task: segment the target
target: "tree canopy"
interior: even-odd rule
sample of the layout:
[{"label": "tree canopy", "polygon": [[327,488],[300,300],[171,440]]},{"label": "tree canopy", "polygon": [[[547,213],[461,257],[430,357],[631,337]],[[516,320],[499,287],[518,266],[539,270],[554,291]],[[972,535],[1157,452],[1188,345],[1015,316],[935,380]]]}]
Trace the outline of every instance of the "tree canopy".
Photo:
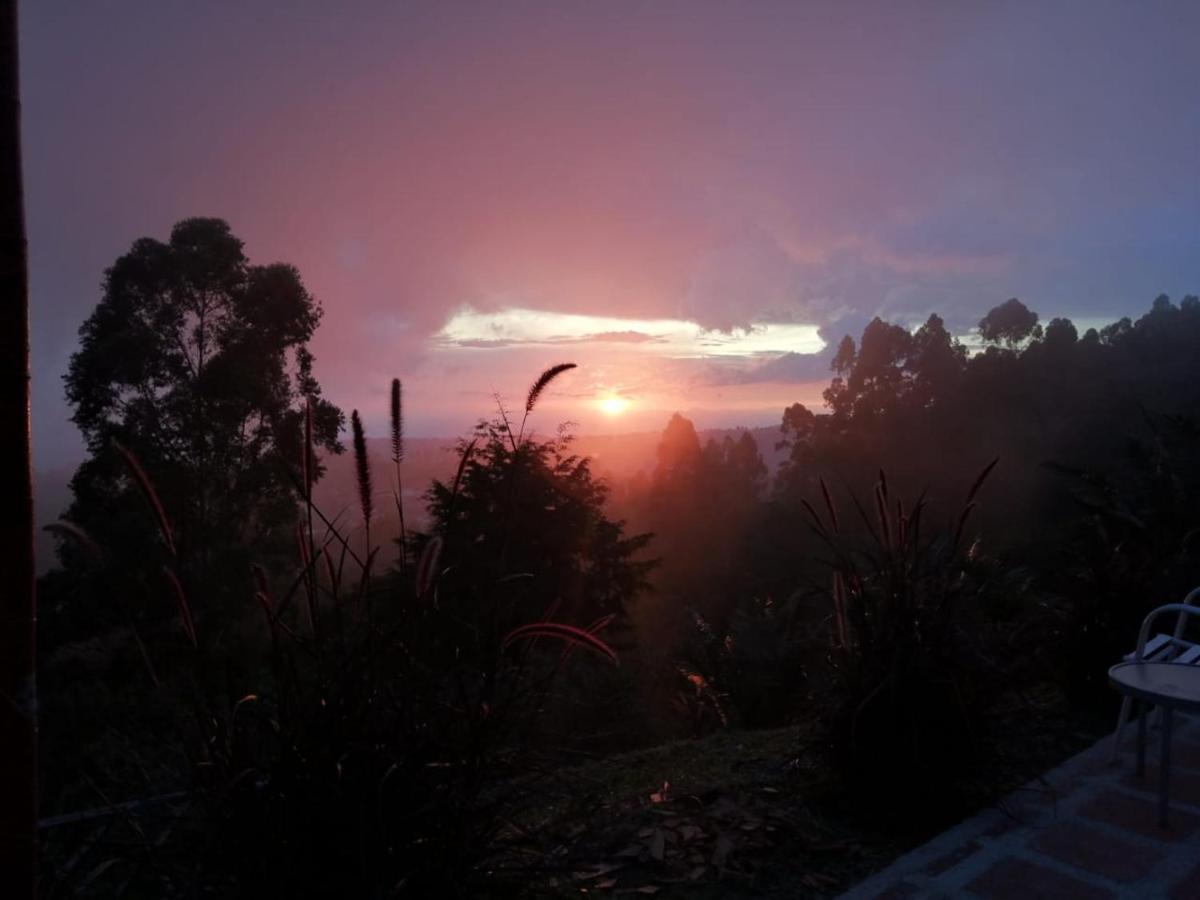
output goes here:
[{"label": "tree canopy", "polygon": [[1044,466],[1053,461],[1087,462],[1089,468],[1119,471],[1128,465],[1123,455],[1131,435],[1152,412],[1195,419],[1200,413],[1194,346],[1200,331],[1200,301],[1188,295],[1178,305],[1161,295],[1137,321],[1126,318],[1082,335],[1068,318],[1052,318],[1043,330],[1038,315],[1014,297],[990,310],[980,321],[980,334],[990,345],[971,355],[935,314],[915,332],[877,318],[867,325],[858,341],[844,337],[832,362],[834,377],[825,395],[827,414],[818,415],[796,403],[784,411],[781,426],[790,453],[775,482],[776,494],[793,499],[816,495],[818,476],[850,484],[861,484],[882,466],[915,494],[957,472],[961,478],[999,454],[1010,489],[990,507],[1012,524],[1014,540],[1029,532],[1020,522],[1068,513],[1070,507],[1053,499],[1063,488]]},{"label": "tree canopy", "polygon": [[434,482],[428,495],[434,533],[444,536],[444,557],[456,561],[450,574],[480,608],[494,608],[498,594],[510,599],[506,614],[514,625],[549,617],[583,627],[608,614],[624,619],[629,602],[646,587],[646,577],[653,564],[641,558],[650,535],[626,535],[623,522],[610,520],[603,511],[608,486],[594,477],[588,459],[571,453],[569,435],[545,441],[526,435],[517,440],[505,421],[480,422],[470,448],[457,485]]},{"label": "tree canopy", "polygon": [[[949,333],[940,317],[934,314],[914,332],[876,318],[867,325],[858,344],[848,335],[843,338],[831,365],[835,374],[823,396],[835,420],[843,427],[853,420],[857,427],[900,413],[929,408],[945,399],[946,393],[966,366],[966,350]],[[785,413],[783,424],[785,433],[803,429],[803,413],[792,410]]]},{"label": "tree canopy", "polygon": [[[297,498],[289,471],[299,469],[305,403],[311,403],[315,443],[330,451],[339,452],[338,434],[344,415],[321,396],[308,343],[321,319],[321,309],[292,265],[252,265],[226,221],[197,217],[176,223],[167,242],[142,237],[105,272],[102,300],[80,329],[80,348],[72,357],[65,379],[67,397],[90,454],[72,480],[74,500],[67,517],[94,535],[107,554],[120,554],[128,568],[142,569],[155,529],[111,445],[116,440],[129,449],[146,470],[171,517],[184,570],[194,579],[221,570],[221,563],[236,547],[244,555],[263,551],[264,541],[294,519]],[[73,548],[63,546],[69,563]]]},{"label": "tree canopy", "polygon": [[654,533],[654,550],[662,561],[653,578],[660,597],[652,609],[646,609],[642,624],[645,632],[659,639],[676,627],[684,606],[720,622],[728,613],[743,556],[743,542],[766,488],[767,470],[754,437],[748,430],[702,444],[692,421],[676,412],[664,428],[657,449],[657,463],[645,491],[632,503],[636,524]]},{"label": "tree canopy", "polygon": [[1030,338],[1041,338],[1038,314],[1030,310],[1018,298],[1011,298],[1007,301],[990,310],[979,322],[980,333],[984,340],[990,343],[1003,343],[1010,348],[1017,346]]}]

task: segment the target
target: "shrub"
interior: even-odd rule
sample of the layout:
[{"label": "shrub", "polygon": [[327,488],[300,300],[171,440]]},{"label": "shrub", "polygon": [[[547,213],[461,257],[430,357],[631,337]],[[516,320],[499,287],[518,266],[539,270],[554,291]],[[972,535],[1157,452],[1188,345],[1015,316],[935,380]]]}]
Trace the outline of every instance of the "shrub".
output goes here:
[{"label": "shrub", "polygon": [[1200,430],[1193,418],[1145,413],[1145,434],[1128,439],[1125,471],[1103,471],[1049,463],[1049,468],[1064,477],[1076,514],[1044,545],[1054,547],[1053,557],[1042,559],[1046,591],[1056,599],[1052,606],[1059,680],[1074,703],[1107,709],[1113,702],[1104,672],[1133,647],[1143,617],[1156,606],[1176,601],[1196,585],[1200,556]]},{"label": "shrub", "polygon": [[691,611],[692,628],[684,642],[676,669],[682,681],[677,699],[695,735],[721,727],[764,728],[789,724],[803,712],[802,699],[806,686],[806,661],[810,641],[797,622],[796,609],[798,596],[778,604],[769,598],[750,597],[734,605],[728,628],[721,634],[699,612]]},{"label": "shrub", "polygon": [[811,524],[827,551],[831,575],[829,587],[821,591],[830,607],[830,679],[819,702],[833,764],[852,794],[872,801],[882,812],[907,817],[940,816],[956,810],[960,781],[976,763],[984,708],[997,683],[997,668],[985,651],[988,574],[976,542],[967,541],[966,526],[978,493],[994,462],[976,480],[954,524],[946,532],[929,528],[929,507],[924,497],[909,506],[891,496],[883,472],[874,488],[873,516],[855,499],[863,536],[855,537],[843,524],[831,494],[822,481],[824,517],[806,502]]}]

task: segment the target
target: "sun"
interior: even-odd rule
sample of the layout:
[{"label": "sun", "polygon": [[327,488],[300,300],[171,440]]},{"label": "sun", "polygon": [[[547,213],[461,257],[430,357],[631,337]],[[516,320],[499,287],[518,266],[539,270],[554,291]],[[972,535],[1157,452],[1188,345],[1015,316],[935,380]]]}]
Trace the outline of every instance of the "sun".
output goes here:
[{"label": "sun", "polygon": [[619,415],[626,411],[630,405],[630,399],[616,394],[611,394],[601,398],[598,402],[598,407],[605,415],[614,417]]}]

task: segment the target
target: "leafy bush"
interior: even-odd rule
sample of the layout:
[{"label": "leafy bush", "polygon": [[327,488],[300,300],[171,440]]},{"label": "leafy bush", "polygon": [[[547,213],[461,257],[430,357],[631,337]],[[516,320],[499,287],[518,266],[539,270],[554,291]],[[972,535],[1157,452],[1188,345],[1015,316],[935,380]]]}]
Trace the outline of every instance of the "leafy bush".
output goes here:
[{"label": "leafy bush", "polygon": [[682,681],[678,695],[678,706],[683,710],[693,734],[701,734],[719,727],[765,728],[791,723],[803,712],[802,700],[806,687],[806,662],[811,641],[796,620],[797,596],[777,604],[769,598],[752,597],[735,605],[725,633],[719,633],[699,612],[691,611],[693,627],[683,645],[676,669]]},{"label": "leafy bush", "polygon": [[1059,667],[1058,678],[1074,702],[1109,707],[1113,699],[1105,678],[1106,669],[1132,649],[1142,620],[1153,607],[1178,600],[1197,583],[1200,542],[1200,426],[1188,417],[1145,413],[1146,434],[1128,438],[1126,471],[1119,473],[1055,464],[1049,466],[1064,478],[1077,513],[1055,536],[1053,558],[1043,560],[1046,590],[1057,600],[1053,605],[1057,658],[1071,663]]},{"label": "leafy bush", "polygon": [[986,703],[998,684],[996,665],[987,652],[988,571],[975,542],[967,542],[966,524],[975,504],[975,497],[995,462],[978,477],[950,531],[930,529],[928,504],[923,497],[910,506],[890,496],[883,472],[874,488],[874,516],[854,501],[865,536],[858,538],[844,528],[832,497],[822,481],[824,517],[806,503],[812,526],[826,548],[831,572],[830,586],[821,592],[831,608],[830,675],[819,699],[833,764],[853,794],[879,804],[880,811],[906,816],[945,815],[956,807],[959,780],[968,775],[976,759]]}]

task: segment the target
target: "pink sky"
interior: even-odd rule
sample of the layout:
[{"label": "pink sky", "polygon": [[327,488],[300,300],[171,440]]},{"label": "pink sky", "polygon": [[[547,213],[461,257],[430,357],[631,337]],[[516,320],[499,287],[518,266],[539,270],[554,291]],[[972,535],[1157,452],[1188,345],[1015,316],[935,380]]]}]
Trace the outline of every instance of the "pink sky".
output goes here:
[{"label": "pink sky", "polygon": [[[1200,290],[1200,123],[1193,39],[1200,29],[1197,6],[1157,4],[791,3],[73,3],[45,0],[23,10],[26,150],[34,305],[35,453],[47,464],[78,454],[58,383],[80,323],[96,302],[102,270],[142,234],[165,238],[173,221],[196,214],[226,217],[255,262],[292,261],[327,311],[315,343],[318,376],[332,400],[380,425],[389,378],[404,378],[414,434],[455,434],[489,411],[493,390],[518,402],[541,368],[568,359],[581,364],[545,401],[544,428],[565,417],[591,428],[654,430],[677,408],[706,425],[775,423],[789,401],[818,402],[828,346],[878,314],[912,325],[936,310],[961,334],[994,304],[1016,294],[1045,316],[1114,317],[1144,309],[1153,295]],[[613,392],[631,400],[623,417],[597,416],[594,401]],[[667,340],[646,323],[682,322]],[[477,333],[490,328],[504,335],[486,346]]]}]

